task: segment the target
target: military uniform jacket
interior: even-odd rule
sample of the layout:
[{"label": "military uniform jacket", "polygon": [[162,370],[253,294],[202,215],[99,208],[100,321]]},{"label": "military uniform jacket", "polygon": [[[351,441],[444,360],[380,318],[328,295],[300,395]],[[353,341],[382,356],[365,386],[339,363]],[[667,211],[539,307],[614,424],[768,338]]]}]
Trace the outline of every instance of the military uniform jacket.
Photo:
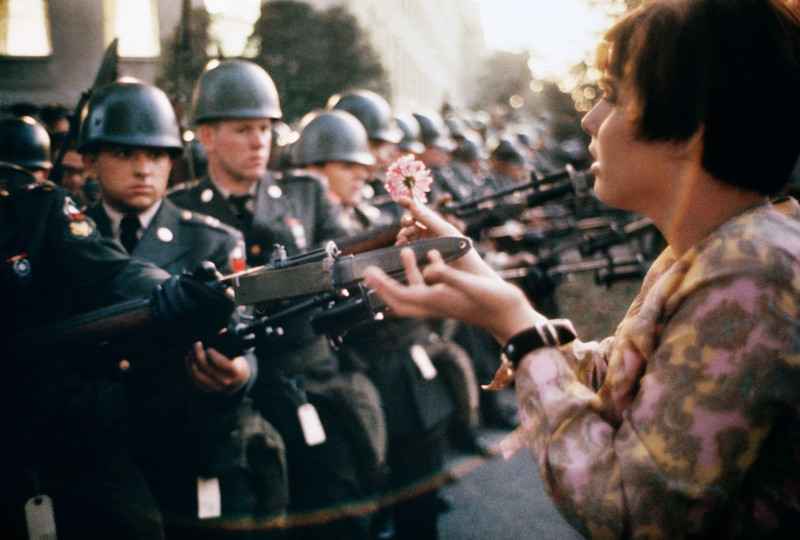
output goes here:
[{"label": "military uniform jacket", "polygon": [[[67,351],[60,351],[51,358],[27,357],[24,364],[33,368],[17,376],[11,372],[18,366],[6,365],[0,393],[2,397],[2,431],[7,434],[2,465],[4,484],[4,515],[12,510],[5,503],[19,497],[12,509],[21,513],[25,499],[41,493],[55,495],[55,505],[70,501],[78,485],[83,500],[106,501],[108,516],[125,504],[132,522],[146,513],[151,517],[157,514],[131,468],[118,429],[122,418],[121,393],[115,383],[90,377],[93,362],[83,362],[83,351],[75,358]],[[5,337],[134,296],[146,295],[170,275],[155,266],[129,258],[115,243],[104,240],[65,190],[48,183],[9,186],[0,165],[0,331],[0,341]],[[128,533],[140,537],[158,533],[157,526],[153,521],[151,530]],[[114,471],[114,497],[108,497],[109,471]],[[52,494],[52,482],[67,487],[67,493]],[[66,357],[70,362],[67,369],[51,370],[51,363],[61,364]],[[38,480],[35,491],[29,469],[36,470]],[[92,525],[87,523],[83,532],[92,537]]]},{"label": "military uniform jacket", "polygon": [[48,183],[0,190],[0,290],[3,300],[0,304],[0,319],[1,335],[34,328],[43,324],[136,296],[149,294],[157,284],[169,277],[167,273],[149,264],[131,259],[117,244],[103,239],[93,224],[80,210],[66,191]]},{"label": "military uniform jacket", "polygon": [[[131,254],[132,256],[150,261],[170,273],[177,274],[183,271],[192,271],[205,261],[212,261],[221,273],[227,274],[233,271],[237,258],[244,257],[244,243],[242,233],[234,228],[221,223],[218,219],[182,209],[165,198],[160,207]],[[112,237],[111,222],[100,203],[87,210],[87,215],[95,221],[100,232],[107,237]]]},{"label": "military uniform jacket", "polygon": [[339,226],[335,210],[328,200],[324,183],[315,176],[285,176],[279,179],[267,176],[258,182],[255,198],[255,208],[251,223],[237,215],[230,203],[221,195],[209,178],[176,186],[169,195],[170,199],[180,207],[216,217],[221,221],[243,232],[247,251],[247,261],[250,266],[260,266],[269,262],[275,245],[282,245],[289,256],[319,247],[324,241],[344,236],[345,232]]}]

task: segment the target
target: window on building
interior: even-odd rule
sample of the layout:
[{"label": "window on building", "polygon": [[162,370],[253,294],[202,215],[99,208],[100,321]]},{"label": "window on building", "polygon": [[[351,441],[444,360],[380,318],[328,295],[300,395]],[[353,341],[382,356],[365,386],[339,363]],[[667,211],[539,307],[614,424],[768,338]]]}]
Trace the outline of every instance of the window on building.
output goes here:
[{"label": "window on building", "polygon": [[119,39],[118,46],[118,54],[122,57],[147,58],[160,56],[160,47],[157,0],[103,0],[105,32],[105,42],[111,42],[115,37]]},{"label": "window on building", "polygon": [[36,57],[49,56],[52,52],[49,19],[46,0],[0,0],[0,55],[9,56]]}]

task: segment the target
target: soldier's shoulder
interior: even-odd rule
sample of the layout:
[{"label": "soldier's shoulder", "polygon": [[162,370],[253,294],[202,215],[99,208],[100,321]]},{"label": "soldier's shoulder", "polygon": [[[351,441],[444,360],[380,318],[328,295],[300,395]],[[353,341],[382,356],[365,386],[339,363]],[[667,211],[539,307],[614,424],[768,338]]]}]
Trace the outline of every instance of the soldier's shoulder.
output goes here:
[{"label": "soldier's shoulder", "polygon": [[32,193],[52,192],[57,191],[56,185],[48,181],[38,182],[31,172],[16,165],[4,162],[0,162],[0,196],[7,198],[15,198]]},{"label": "soldier's shoulder", "polygon": [[192,192],[198,189],[203,182],[203,179],[195,179],[193,180],[187,181],[176,184],[170,187],[167,191],[167,196],[171,197],[171,196],[191,193]]},{"label": "soldier's shoulder", "polygon": [[222,222],[218,219],[212,216],[186,209],[178,207],[180,218],[180,225],[200,229],[208,234],[231,237],[238,240],[242,238],[242,233],[237,229]]},{"label": "soldier's shoulder", "polygon": [[321,186],[327,184],[327,180],[325,176],[313,171],[298,169],[292,169],[285,172],[275,180],[280,184],[284,185],[297,184],[316,184]]},{"label": "soldier's shoulder", "polygon": [[43,182],[19,183],[0,184],[0,199],[13,200],[17,199],[48,200],[70,200],[70,194],[65,190],[48,181]]},{"label": "soldier's shoulder", "polygon": [[328,189],[328,181],[326,177],[316,172],[304,170],[295,170],[284,174],[277,182],[277,183],[285,193],[300,193],[305,197],[313,193],[326,193]]}]

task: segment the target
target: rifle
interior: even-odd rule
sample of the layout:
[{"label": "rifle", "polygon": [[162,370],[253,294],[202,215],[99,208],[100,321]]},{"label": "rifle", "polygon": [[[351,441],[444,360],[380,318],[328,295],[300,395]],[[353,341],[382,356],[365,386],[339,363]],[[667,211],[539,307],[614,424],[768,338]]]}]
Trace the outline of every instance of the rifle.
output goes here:
[{"label": "rifle", "polygon": [[114,38],[107,48],[103,56],[93,84],[87,91],[82,93],[77,105],[69,119],[69,130],[58,150],[50,174],[50,179],[59,184],[63,160],[70,143],[78,138],[80,127],[82,111],[96,91],[118,79],[118,38]]},{"label": "rifle", "polygon": [[[594,181],[588,177],[586,171],[576,171],[569,165],[566,170],[532,182],[497,191],[459,204],[446,206],[440,209],[441,213],[454,215],[466,223],[466,235],[475,238],[485,229],[499,225],[517,217],[527,209],[537,207],[549,202],[571,195],[582,196],[589,193]],[[510,202],[505,201],[506,197],[515,196]],[[566,177],[567,182],[558,182]],[[532,191],[526,195],[521,195],[526,191]]]},{"label": "rifle", "polygon": [[[218,281],[232,288],[237,305],[253,305],[255,315],[244,316],[215,337],[202,332],[186,336],[187,343],[219,339],[220,346],[242,351],[249,349],[259,340],[277,340],[285,333],[280,325],[292,316],[320,307],[338,313],[349,313],[347,321],[323,317],[313,327],[337,342],[349,328],[359,322],[378,315],[383,308],[362,283],[365,268],[374,264],[396,278],[403,279],[404,271],[399,255],[401,247],[392,247],[374,250],[355,255],[342,254],[333,242],[329,242],[325,247],[290,258],[280,255],[271,264],[223,277]],[[77,355],[84,349],[102,346],[124,346],[131,341],[166,331],[152,297],[134,299],[51,324],[13,337],[0,345],[6,357],[21,361],[31,354]],[[439,250],[447,262],[456,259],[471,249],[471,242],[463,238],[432,238],[407,245],[415,252],[419,266],[427,265],[427,253],[432,249]],[[358,310],[343,308],[348,302],[357,302]]]},{"label": "rifle", "polygon": [[[488,207],[482,203],[495,203],[509,196],[533,190],[533,192],[524,197],[523,201],[515,201],[514,205],[521,205],[523,209],[534,207],[570,194],[582,194],[589,191],[593,183],[589,178],[586,171],[577,171],[569,164],[565,170],[528,183],[496,191],[458,204],[446,206],[439,210],[443,213],[449,213],[461,218],[469,217],[488,208],[493,208],[494,204]],[[568,182],[558,182],[566,178]],[[543,189],[544,186],[552,186]]]},{"label": "rifle", "polygon": [[536,280],[540,279],[544,276],[552,280],[553,286],[560,277],[578,272],[595,271],[595,283],[609,287],[617,281],[642,278],[648,269],[649,265],[640,253],[633,256],[618,258],[608,256],[603,258],[549,266],[546,262],[542,264],[503,270],[498,272],[503,279],[510,280],[530,279],[534,274]]}]

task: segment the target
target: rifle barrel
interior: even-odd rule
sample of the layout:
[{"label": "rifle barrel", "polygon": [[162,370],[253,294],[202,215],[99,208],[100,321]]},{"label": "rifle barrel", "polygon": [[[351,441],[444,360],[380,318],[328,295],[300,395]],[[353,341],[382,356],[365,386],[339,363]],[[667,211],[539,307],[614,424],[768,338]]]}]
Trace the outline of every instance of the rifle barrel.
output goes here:
[{"label": "rifle barrel", "polygon": [[495,199],[503,198],[516,192],[539,188],[544,185],[550,184],[565,178],[570,178],[570,170],[566,170],[555,173],[525,184],[504,189],[457,204],[443,209],[444,212],[453,213],[458,213],[469,208],[479,205],[480,203]]}]

